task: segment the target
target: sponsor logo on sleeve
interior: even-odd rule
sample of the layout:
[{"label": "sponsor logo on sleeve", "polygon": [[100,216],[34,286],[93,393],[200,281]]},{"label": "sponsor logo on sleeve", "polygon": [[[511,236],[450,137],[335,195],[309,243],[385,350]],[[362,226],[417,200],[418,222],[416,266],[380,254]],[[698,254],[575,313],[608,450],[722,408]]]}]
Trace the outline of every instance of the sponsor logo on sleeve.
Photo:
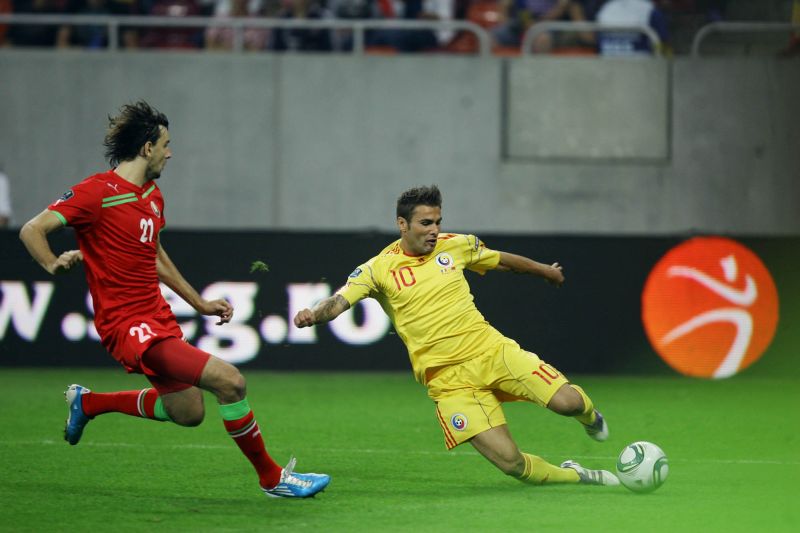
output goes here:
[{"label": "sponsor logo on sleeve", "polygon": [[63,193],[56,202],[56,204],[63,202],[65,202],[72,198],[74,196],[74,192],[70,189]]},{"label": "sponsor logo on sleeve", "polygon": [[351,278],[355,278],[359,276],[362,272],[362,270],[361,268],[357,268],[347,277]]}]

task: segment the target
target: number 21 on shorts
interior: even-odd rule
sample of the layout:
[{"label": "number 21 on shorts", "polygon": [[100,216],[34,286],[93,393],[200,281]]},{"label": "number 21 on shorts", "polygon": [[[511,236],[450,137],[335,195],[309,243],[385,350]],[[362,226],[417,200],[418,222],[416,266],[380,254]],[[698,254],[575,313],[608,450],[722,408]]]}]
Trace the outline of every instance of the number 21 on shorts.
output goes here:
[{"label": "number 21 on shorts", "polygon": [[138,325],[130,328],[129,332],[130,336],[138,336],[138,340],[141,344],[154,337],[158,335],[153,332],[149,325],[143,322]]}]

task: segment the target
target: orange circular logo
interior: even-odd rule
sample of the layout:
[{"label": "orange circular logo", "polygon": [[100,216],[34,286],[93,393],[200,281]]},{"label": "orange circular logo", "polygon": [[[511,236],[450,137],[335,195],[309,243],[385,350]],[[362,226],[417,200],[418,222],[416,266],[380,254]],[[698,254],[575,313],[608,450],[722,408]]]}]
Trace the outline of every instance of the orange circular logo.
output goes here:
[{"label": "orange circular logo", "polygon": [[656,265],[649,275],[642,294],[642,318],[647,335],[656,352],[675,370],[685,375],[715,378],[729,377],[750,365],[761,357],[774,336],[778,319],[778,294],[770,273],[756,255],[738,242],[721,237],[697,237],[672,248]]}]

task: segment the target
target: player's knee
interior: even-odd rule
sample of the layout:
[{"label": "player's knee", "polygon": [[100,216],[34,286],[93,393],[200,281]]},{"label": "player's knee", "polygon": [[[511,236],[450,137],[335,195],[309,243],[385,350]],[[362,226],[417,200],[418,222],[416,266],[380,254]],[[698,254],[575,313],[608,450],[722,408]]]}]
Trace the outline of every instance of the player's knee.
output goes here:
[{"label": "player's knee", "polygon": [[204,412],[198,413],[193,413],[184,417],[179,424],[185,427],[194,427],[198,426],[203,422],[204,418]]},{"label": "player's knee", "polygon": [[231,385],[233,392],[240,400],[245,398],[246,394],[246,381],[243,375],[236,369],[235,373],[231,379]]},{"label": "player's knee", "polygon": [[238,402],[245,398],[246,394],[246,381],[244,377],[238,369],[231,364],[225,375],[218,394],[219,398],[227,403]]},{"label": "player's knee", "polygon": [[564,384],[557,392],[546,406],[551,410],[559,414],[567,416],[575,416],[582,413],[585,408],[583,399],[579,393],[568,384]]},{"label": "player's knee", "polygon": [[170,417],[173,421],[175,423],[181,426],[188,427],[195,427],[199,425],[203,422],[205,412],[201,405],[199,408],[186,409],[176,413],[170,413]]}]

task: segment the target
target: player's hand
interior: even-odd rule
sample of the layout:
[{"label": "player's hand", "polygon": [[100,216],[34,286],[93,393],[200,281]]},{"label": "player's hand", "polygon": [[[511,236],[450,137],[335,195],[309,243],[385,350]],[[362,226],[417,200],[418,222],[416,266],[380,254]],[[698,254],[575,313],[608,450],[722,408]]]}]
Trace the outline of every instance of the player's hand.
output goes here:
[{"label": "player's hand", "polygon": [[230,322],[234,312],[234,308],[227,300],[221,299],[209,301],[204,301],[201,307],[198,311],[202,314],[208,316],[218,316],[221,320],[215,324],[220,325]]},{"label": "player's hand", "polygon": [[68,272],[72,267],[83,260],[83,256],[81,250],[71,250],[62,253],[50,267],[49,270],[51,274],[60,274]]},{"label": "player's hand", "polygon": [[563,268],[557,261],[550,266],[547,278],[546,277],[547,281],[557,287],[561,287],[564,283],[565,279],[563,272]]},{"label": "player's hand", "polygon": [[294,323],[296,327],[300,328],[312,326],[315,324],[314,315],[313,311],[307,308],[298,312],[294,318]]}]

